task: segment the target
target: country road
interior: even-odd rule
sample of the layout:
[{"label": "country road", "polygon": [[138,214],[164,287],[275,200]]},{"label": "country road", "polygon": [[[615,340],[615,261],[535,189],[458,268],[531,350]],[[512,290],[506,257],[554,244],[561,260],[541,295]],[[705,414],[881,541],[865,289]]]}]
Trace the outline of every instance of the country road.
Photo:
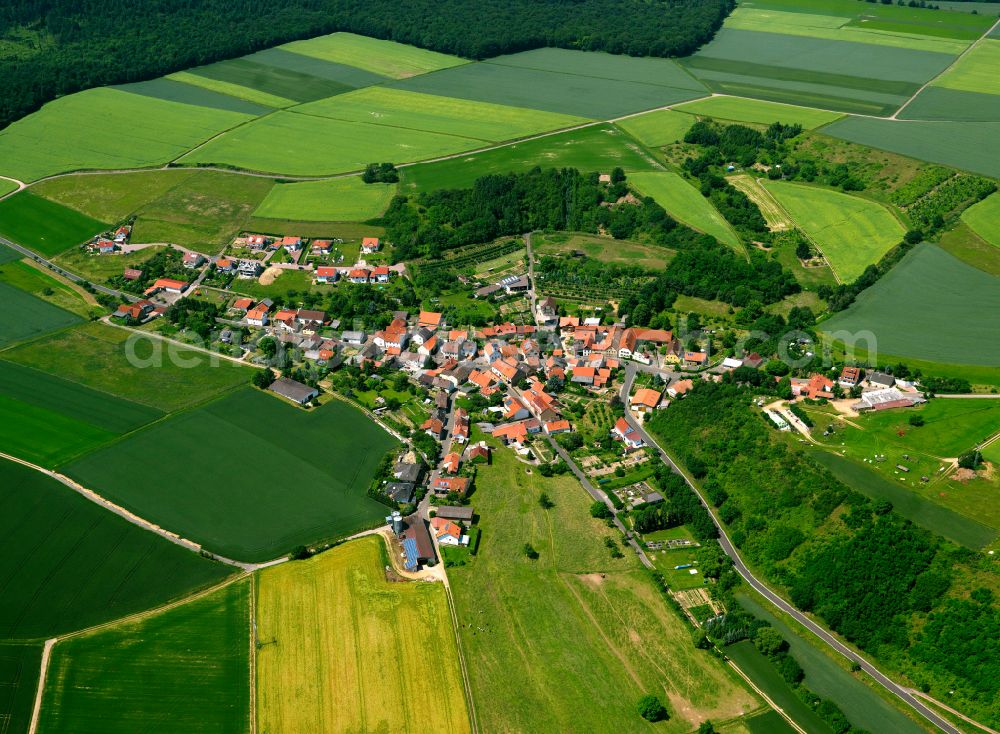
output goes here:
[{"label": "country road", "polygon": [[[828,631],[796,608],[754,576],[744,562],[715,513],[689,476],[677,466],[668,454],[626,410],[626,419],[635,429],[647,444],[655,449],[663,460],[672,470],[683,478],[709,512],[719,532],[719,542],[725,553],[730,557],[737,572],[751,587],[783,612],[789,615],[828,645],[849,660],[855,663],[887,690],[909,706],[939,729],[950,734],[963,734],[960,730],[920,701],[911,690],[897,684],[866,659],[843,643]],[[621,390],[622,399],[626,404],[637,370],[630,363],[626,368],[626,374]]]},{"label": "country road", "polygon": [[90,284],[96,291],[129,301],[139,300],[137,296],[132,295],[89,282],[85,278],[65,270],[26,247],[25,247],[0,236],[0,243],[18,252],[73,282],[83,284]]}]

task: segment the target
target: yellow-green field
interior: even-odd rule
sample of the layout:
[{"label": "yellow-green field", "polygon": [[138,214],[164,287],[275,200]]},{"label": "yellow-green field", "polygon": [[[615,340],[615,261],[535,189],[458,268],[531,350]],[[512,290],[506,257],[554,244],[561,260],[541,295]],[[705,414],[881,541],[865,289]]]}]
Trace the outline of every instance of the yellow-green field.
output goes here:
[{"label": "yellow-green field", "polygon": [[282,184],[274,186],[254,213],[254,217],[302,221],[363,221],[380,215],[386,208],[397,190],[395,185],[373,183],[365,184],[360,177],[354,176],[323,181]]},{"label": "yellow-green field", "polygon": [[876,262],[889,250],[901,241],[905,230],[898,220],[881,204],[855,196],[828,189],[780,181],[769,181],[764,185],[806,234],[819,246],[831,267],[843,282],[851,282],[863,273],[867,266]]},{"label": "yellow-green field", "polygon": [[801,125],[804,129],[811,129],[834,121],[844,116],[840,113],[766,101],[720,95],[680,105],[676,109],[683,112],[728,120],[761,124],[770,124],[776,122]]},{"label": "yellow-green field", "polygon": [[218,80],[184,71],[168,74],[167,79],[182,82],[242,99],[259,104],[278,108],[296,105],[297,101],[246,86],[222,80]]},{"label": "yellow-green field", "polygon": [[461,677],[456,642],[444,587],[437,583],[388,583],[383,570],[387,562],[382,538],[370,537],[348,543],[308,560],[289,563],[261,572],[258,588],[257,615],[258,644],[257,667],[258,730],[270,734],[313,732],[445,732],[461,734],[470,730]]},{"label": "yellow-green field", "polygon": [[707,198],[702,196],[700,192],[675,172],[637,172],[630,174],[628,180],[642,193],[651,197],[665,209],[675,219],[697,230],[707,233],[736,250],[742,252],[742,246],[734,230]]},{"label": "yellow-green field", "polygon": [[995,193],[982,201],[969,208],[963,212],[961,219],[978,235],[995,247],[1000,247],[1000,194]]},{"label": "yellow-green field", "polygon": [[794,225],[790,218],[769,192],[760,185],[755,177],[748,174],[741,174],[727,177],[728,181],[736,188],[743,192],[752,202],[758,206],[768,225],[773,231],[790,229]]},{"label": "yellow-green field", "polygon": [[397,79],[468,63],[465,59],[398,43],[361,36],[350,33],[335,33],[322,37],[289,43],[279,47],[285,50],[337,63],[345,64]]},{"label": "yellow-green field", "polygon": [[691,116],[671,110],[657,110],[619,120],[616,124],[644,144],[651,147],[659,147],[678,142],[683,139],[684,135],[696,120]]},{"label": "yellow-green field", "polygon": [[992,94],[1000,94],[1000,40],[984,40],[933,82],[934,86],[938,86],[965,91]]},{"label": "yellow-green field", "polygon": [[454,135],[488,141],[499,141],[520,138],[536,133],[568,127],[588,122],[585,118],[557,113],[383,87],[369,87],[297,107],[296,112],[348,121],[368,123],[391,127]]}]

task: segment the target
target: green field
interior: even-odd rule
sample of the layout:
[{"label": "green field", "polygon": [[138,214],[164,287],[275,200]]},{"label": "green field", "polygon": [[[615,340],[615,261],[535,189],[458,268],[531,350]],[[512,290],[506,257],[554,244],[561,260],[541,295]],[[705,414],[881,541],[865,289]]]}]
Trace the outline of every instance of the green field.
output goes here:
[{"label": "green field", "polygon": [[[217,81],[269,95],[276,101],[292,100],[296,102],[308,102],[344,93],[355,87],[345,79],[337,79],[335,72],[318,75],[304,72],[286,65],[280,66],[268,63],[268,54],[283,54],[278,48],[256,54],[222,61],[205,66],[196,67],[187,71],[191,76],[207,78],[210,83]],[[191,89],[200,89],[186,84]],[[248,94],[237,94],[239,98]],[[317,62],[324,65],[329,62]]]},{"label": "green field", "polygon": [[[365,496],[373,471],[395,441],[359,411],[336,399],[308,413],[271,396],[249,388],[149,427],[67,466],[65,472],[138,514],[230,557],[258,561],[269,560],[299,545],[342,536],[370,525],[385,516],[385,507]],[[154,474],[145,471],[151,460],[158,466]],[[142,483],[133,479],[143,473]]]},{"label": "green field", "polygon": [[[796,734],[796,730],[792,728],[782,716],[775,711],[771,710],[749,717],[744,721],[745,729],[733,730],[734,734],[738,731],[742,734]],[[729,728],[719,730],[724,734],[729,734]]]},{"label": "green field", "polygon": [[779,707],[788,715],[808,734],[832,734],[833,730],[815,712],[811,707],[799,698],[789,684],[782,678],[774,664],[757,650],[749,639],[724,647],[724,654],[732,659],[747,676]]},{"label": "green field", "polygon": [[726,19],[725,27],[731,29],[777,33],[814,38],[926,51],[955,55],[962,53],[969,46],[968,41],[938,36],[933,36],[889,30],[878,25],[852,25],[844,17],[781,10],[744,7],[739,7]]},{"label": "green field", "polygon": [[60,641],[53,649],[45,687],[38,731],[121,734],[149,731],[172,731],[243,734],[249,730],[250,704],[250,583],[246,579],[166,610]]},{"label": "green field", "polygon": [[790,651],[805,672],[804,685],[821,697],[831,699],[838,705],[854,726],[877,734],[924,734],[925,730],[905,716],[877,693],[818,648],[798,634],[773,614],[772,608],[762,606],[756,598],[739,592],[737,598],[741,606],[755,616],[771,624],[789,643]]},{"label": "green field", "polygon": [[693,117],[671,110],[657,110],[619,120],[616,124],[645,145],[652,147],[659,147],[678,142],[683,139],[684,135],[695,121]]},{"label": "green field", "polygon": [[341,120],[451,135],[491,142],[496,142],[524,137],[541,132],[572,126],[587,122],[586,118],[490,103],[420,93],[384,87],[371,87],[328,99],[297,107],[296,112]]},{"label": "green field", "polygon": [[253,214],[255,217],[287,220],[337,222],[342,221],[363,221],[379,216],[384,212],[396,191],[396,186],[385,184],[364,184],[359,177],[345,177],[326,181],[280,184],[272,188]]},{"label": "green field", "polygon": [[[903,484],[887,476],[885,471],[877,473],[873,467],[824,451],[817,451],[813,457],[844,483],[875,501],[888,500],[895,511],[912,522],[970,549],[979,550],[996,540],[1000,526],[1000,515],[993,509],[995,489],[987,488],[983,491],[976,491],[951,481],[935,481],[932,487],[923,487],[917,482]],[[897,462],[901,460],[900,451],[891,452]]]},{"label": "green field", "polygon": [[[218,137],[182,159],[183,164],[221,164],[249,170],[296,175],[322,175],[359,170],[372,161],[409,162],[469,150],[483,145],[481,141],[449,135],[337,120],[284,111],[280,111]],[[330,145],[331,140],[337,141],[337,145]]]},{"label": "green field", "polygon": [[959,221],[957,225],[940,237],[938,246],[963,261],[989,274],[1000,277],[1000,246],[990,243],[975,233],[964,221]]},{"label": "green field", "polygon": [[0,360],[0,444],[4,452],[47,467],[52,467],[162,416],[160,411],[108,395],[36,370]]},{"label": "green field", "polygon": [[[571,475],[546,480],[523,465],[508,450],[496,450],[490,467],[480,467],[474,501],[483,533],[479,551],[470,564],[448,570],[459,619],[472,621],[460,627],[480,726],[486,732],[563,732],[567,721],[585,722],[588,731],[689,732],[705,719],[726,720],[758,708],[759,702],[713,657],[692,647],[688,623],[669,607],[631,552],[614,559],[603,541],[608,537],[620,548],[620,535],[587,514],[590,499]],[[634,704],[642,694],[656,692],[670,709],[671,721],[651,725],[639,717]],[[541,491],[547,492],[555,507],[544,511],[537,500]],[[529,542],[541,557],[529,560],[522,550]]]},{"label": "green field", "polygon": [[441,583],[388,582],[384,568],[389,561],[381,536],[356,540],[305,561],[284,564],[261,572],[258,596],[257,632],[261,645],[257,660],[258,716],[260,730],[275,734],[315,731],[340,732],[447,732],[461,734],[470,731],[453,626],[445,590]]},{"label": "green field", "polygon": [[916,247],[873,286],[862,292],[851,307],[822,323],[820,328],[829,335],[838,332],[858,334],[863,331],[874,334],[876,342],[865,346],[871,360],[875,361],[873,350],[884,354],[950,364],[987,366],[993,368],[1000,366],[1000,321],[983,317],[1000,311],[1000,280],[965,263],[933,245],[924,244]]},{"label": "green field", "polygon": [[265,198],[275,183],[271,179],[231,174],[214,171],[199,171],[192,176],[183,179],[168,191],[140,207],[130,241],[138,243],[168,242],[188,247],[202,248],[209,252],[216,252],[242,230],[251,214]]},{"label": "green field", "polygon": [[982,201],[965,210],[960,218],[978,235],[993,246],[1000,248],[1000,194],[993,194]]},{"label": "green field", "polygon": [[438,162],[422,164],[402,169],[402,192],[470,187],[477,178],[494,173],[523,172],[538,166],[545,168],[573,167],[583,172],[609,172],[616,166],[628,171],[645,171],[657,169],[658,165],[634,140],[611,125],[595,125],[502,147],[492,150]]},{"label": "green field", "polygon": [[886,208],[879,204],[859,197],[819,187],[770,180],[764,185],[804,232],[818,245],[829,263],[842,282],[851,282],[861,275],[867,266],[876,262],[903,238],[904,228]]},{"label": "green field", "polygon": [[81,321],[79,316],[52,305],[4,282],[0,282],[0,306],[3,310],[3,318],[0,322],[0,348],[8,346],[16,342],[37,337],[52,331],[65,328]]},{"label": "green field", "polygon": [[1000,61],[1000,40],[984,40],[964,56],[933,82],[934,86],[980,93],[1000,95],[1000,77],[996,74]]},{"label": "green field", "polygon": [[[152,336],[135,335],[131,332],[97,323],[88,323],[3,352],[4,359],[51,373],[70,381],[138,403],[165,411],[172,411],[192,405],[249,382],[251,370],[226,360],[219,360],[216,366],[211,365],[209,356],[167,344]],[[127,348],[134,338],[135,365],[127,359]]]},{"label": "green field", "polygon": [[286,98],[236,83],[208,77],[188,71],[183,71],[170,74],[164,78],[245,100],[252,103],[274,108],[288,107],[297,104],[296,100]]},{"label": "green field", "polygon": [[181,103],[195,106],[253,115],[265,114],[271,111],[271,106],[259,104],[246,99],[173,79],[161,78],[113,86],[114,89],[159,100]]},{"label": "green field", "polygon": [[[705,95],[704,88],[680,70],[673,61],[662,59],[632,59],[625,57],[603,64],[608,55],[541,49],[439,71],[393,83],[394,87],[448,97],[454,97],[602,120],[665,106]],[[655,78],[659,69],[661,82],[650,83],[650,78]],[[649,69],[644,62],[656,65],[656,69]],[[670,82],[684,86],[668,86]]]},{"label": "green field", "polygon": [[779,33],[723,28],[709,44],[682,62],[697,77],[714,91],[740,97],[750,97],[810,107],[878,115],[890,113],[901,105],[927,81],[945,69],[955,57],[951,54],[848,41],[815,38]]},{"label": "green field", "polygon": [[183,169],[170,169],[96,175],[73,175],[50,179],[38,183],[30,188],[33,193],[78,211],[97,220],[108,222],[120,222],[199,172]]},{"label": "green field", "polygon": [[[277,296],[288,298],[290,293],[294,291],[300,294],[313,289],[322,290],[329,290],[324,286],[316,286],[313,281],[313,275],[311,271],[289,270],[283,270],[279,276],[269,285],[263,285],[257,280],[238,280],[232,284],[231,291],[255,298],[273,298]],[[266,220],[284,231],[291,231],[282,226],[282,220]]]},{"label": "green field", "polygon": [[959,90],[936,86],[928,86],[899,114],[898,119],[964,122],[991,122],[1000,121],[1000,94],[986,94]]},{"label": "green field", "polygon": [[251,115],[161,100],[108,88],[98,88],[63,97],[47,104],[39,111],[11,125],[0,133],[0,158],[3,174],[30,181],[53,174],[77,170],[130,168],[165,164],[216,134],[251,119]]},{"label": "green field", "polygon": [[715,96],[702,100],[698,100],[678,106],[676,110],[692,114],[728,120],[768,125],[775,122],[800,125],[805,129],[812,129],[840,119],[843,115],[839,113],[765,101],[725,96]]},{"label": "green field", "polygon": [[93,236],[107,229],[108,225],[36,195],[30,191],[23,191],[0,202],[0,236],[47,256],[56,255],[87,240]]},{"label": "green field", "polygon": [[392,78],[403,78],[469,62],[463,59],[394,42],[347,33],[336,33],[325,36],[286,44],[278,48],[296,53],[358,68]]},{"label": "green field", "polygon": [[18,188],[17,184],[11,181],[4,179],[0,179],[0,198],[14,191]]},{"label": "green field", "polygon": [[674,256],[675,252],[666,248],[625,240],[620,240],[581,233],[560,233],[535,235],[533,242],[533,251],[540,254],[563,254],[580,251],[587,256],[600,261],[626,265],[639,265],[654,270],[662,270]]},{"label": "green field", "polygon": [[0,264],[0,281],[31,294],[44,301],[82,317],[88,318],[96,312],[103,312],[92,295],[84,293],[81,287],[72,285],[68,281],[50,274],[32,261],[26,260]]},{"label": "green field", "polygon": [[823,133],[853,142],[940,164],[947,165],[988,176],[1000,176],[1000,122],[893,121],[859,117],[849,117],[825,127]]},{"label": "green field", "polygon": [[739,252],[743,251],[739,238],[726,220],[698,190],[679,175],[672,172],[638,172],[630,175],[628,181],[643,194],[651,197],[677,220],[693,228],[711,235]]},{"label": "green field", "polygon": [[0,732],[7,734],[17,734],[28,731],[37,687],[41,655],[41,645],[10,645],[0,644]]},{"label": "green field", "polygon": [[42,474],[11,462],[0,461],[0,548],[0,578],[3,582],[4,604],[0,605],[0,639],[39,639],[94,625],[153,607],[223,579],[232,569],[205,559],[132,524]]}]

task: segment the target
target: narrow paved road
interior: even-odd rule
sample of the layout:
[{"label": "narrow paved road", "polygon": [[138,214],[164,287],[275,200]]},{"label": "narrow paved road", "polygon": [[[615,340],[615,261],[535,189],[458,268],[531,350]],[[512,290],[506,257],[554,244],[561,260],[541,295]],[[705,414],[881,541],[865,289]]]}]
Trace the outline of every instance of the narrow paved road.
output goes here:
[{"label": "narrow paved road", "polygon": [[18,252],[64,277],[74,282],[82,284],[88,283],[99,292],[129,301],[136,301],[139,297],[89,282],[80,276],[65,270],[31,250],[0,236],[0,243]]},{"label": "narrow paved road", "polygon": [[[719,542],[724,551],[732,560],[734,567],[743,579],[760,594],[781,610],[792,617],[829,646],[852,662],[856,663],[868,674],[890,692],[942,731],[952,734],[961,734],[960,730],[921,702],[910,689],[897,684],[866,659],[843,643],[832,634],[801,612],[755,577],[747,567],[712,509],[688,475],[677,466],[672,459],[627,411],[626,420],[632,425],[647,444],[657,450],[661,458],[672,470],[683,478],[709,512],[719,532]],[[626,375],[622,386],[621,393],[626,404],[636,372],[630,363],[626,368]]]}]

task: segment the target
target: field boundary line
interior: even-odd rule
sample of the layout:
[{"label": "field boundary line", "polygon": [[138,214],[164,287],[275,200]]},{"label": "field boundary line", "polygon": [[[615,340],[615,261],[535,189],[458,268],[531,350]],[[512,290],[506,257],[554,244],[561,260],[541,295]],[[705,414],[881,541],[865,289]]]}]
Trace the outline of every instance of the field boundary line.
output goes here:
[{"label": "field boundary line", "polygon": [[45,682],[52,649],[57,641],[57,638],[51,638],[45,641],[40,663],[39,677],[29,726],[28,730],[28,734],[36,734],[40,716]]},{"label": "field boundary line", "polygon": [[719,651],[722,652],[726,661],[739,676],[776,712],[794,729],[800,734],[809,734],[796,722],[792,718],[752,681],[752,680],[731,658],[725,655],[724,651]]},{"label": "field boundary line", "polygon": [[249,578],[249,664],[249,734],[256,734],[257,730],[256,703],[256,641],[256,573],[250,573]]},{"label": "field boundary line", "polygon": [[920,87],[914,94],[887,119],[894,120],[898,120],[898,115],[906,109],[927,87],[931,85],[959,63],[963,58],[980,45],[983,40],[987,39],[990,35],[1000,24],[1000,19],[999,19],[978,38],[967,46],[965,50],[955,57],[952,62]]}]

